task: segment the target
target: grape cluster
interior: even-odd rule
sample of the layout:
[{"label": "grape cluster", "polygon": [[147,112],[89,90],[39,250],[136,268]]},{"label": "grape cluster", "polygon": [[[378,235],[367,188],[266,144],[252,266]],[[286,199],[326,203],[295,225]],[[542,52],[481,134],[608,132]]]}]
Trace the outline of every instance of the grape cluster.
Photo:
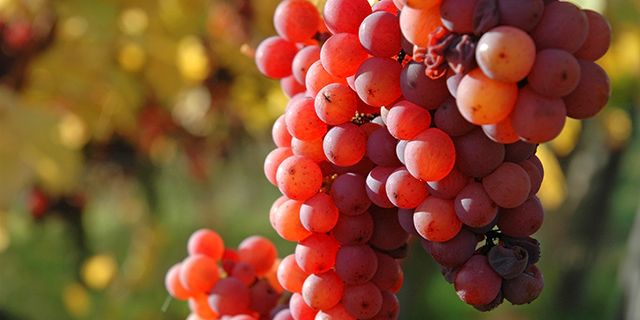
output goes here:
[{"label": "grape cluster", "polygon": [[266,39],[256,48],[255,63],[264,75],[279,80],[290,101],[271,132],[276,147],[264,160],[265,177],[283,193],[272,205],[269,222],[282,238],[298,243],[294,254],[284,258],[277,275],[283,288],[293,293],[289,308],[294,319],[380,319],[398,318],[397,292],[403,279],[397,260],[405,257],[409,235],[418,237],[463,301],[482,311],[492,310],[506,299],[514,304],[526,304],[536,299],[543,289],[543,277],[536,264],[540,256],[540,245],[532,236],[541,226],[545,214],[537,193],[545,173],[536,153],[537,145],[554,139],[562,130],[567,116],[582,120],[600,112],[610,95],[608,74],[594,62],[609,49],[610,25],[600,13],[581,9],[570,2],[534,0],[382,0],[371,6],[367,0],[327,0],[321,17],[316,7],[306,0],[283,0],[276,9],[273,22],[278,35]]},{"label": "grape cluster", "polygon": [[276,271],[280,263],[275,246],[269,239],[255,235],[243,240],[236,249],[226,248],[219,234],[209,229],[201,229],[194,232],[189,238],[187,245],[188,256],[183,260],[173,265],[165,275],[165,286],[171,296],[180,300],[187,300],[191,313],[188,319],[192,320],[209,319],[248,320],[271,319],[274,312],[278,311],[278,305],[284,290],[276,278]]}]

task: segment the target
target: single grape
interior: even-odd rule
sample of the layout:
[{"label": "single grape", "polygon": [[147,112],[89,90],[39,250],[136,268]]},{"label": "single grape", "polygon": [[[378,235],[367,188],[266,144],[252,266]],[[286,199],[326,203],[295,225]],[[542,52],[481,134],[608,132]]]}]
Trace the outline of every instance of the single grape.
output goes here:
[{"label": "single grape", "polygon": [[501,288],[502,280],[499,274],[494,271],[491,267],[486,256],[480,255],[474,255],[463,265],[457,271],[454,280],[454,285],[456,292],[460,299],[469,304],[474,305],[484,305],[490,303],[499,293]]},{"label": "single grape", "polygon": [[344,78],[355,74],[359,67],[369,56],[359,41],[357,34],[347,33],[339,33],[331,36],[322,46],[320,54],[320,59],[326,71],[337,77]]},{"label": "single grape", "polygon": [[400,83],[400,75],[403,69],[401,64],[391,58],[370,57],[359,66],[355,75],[355,90],[360,98],[366,103],[372,106],[380,107],[392,103],[400,97],[402,93]]},{"label": "single grape", "polygon": [[256,65],[261,73],[270,78],[279,79],[286,77],[292,74],[291,65],[294,58],[298,51],[298,49],[295,44],[284,39],[278,36],[272,36],[262,41],[256,49],[255,58]]},{"label": "single grape", "polygon": [[500,121],[508,116],[513,108],[518,97],[518,88],[516,83],[506,83],[497,81],[490,78],[479,68],[472,70],[462,78],[457,91],[456,100],[458,108],[462,116],[468,121],[477,125],[492,124]]},{"label": "single grape", "polygon": [[529,32],[535,43],[537,50],[549,48],[558,48],[573,53],[583,46],[588,34],[588,19],[586,14],[576,5],[570,2],[562,1],[554,1],[545,5],[544,10],[539,22],[534,29]]},{"label": "single grape", "polygon": [[364,133],[359,127],[352,123],[345,123],[331,128],[324,137],[323,146],[324,152],[329,161],[339,166],[345,167],[354,165],[362,159],[366,152],[366,138]]},{"label": "single grape", "polygon": [[280,191],[289,198],[303,201],[316,194],[322,185],[322,173],[317,163],[310,159],[304,156],[293,155],[282,161],[278,168],[276,175],[277,184]]},{"label": "single grape", "polygon": [[302,296],[307,305],[315,309],[322,310],[330,309],[338,303],[342,297],[345,284],[343,282],[340,276],[333,270],[329,270],[322,273],[309,275],[304,282],[302,289]]},{"label": "single grape", "polygon": [[347,32],[357,35],[362,22],[372,11],[370,4],[365,0],[327,0],[324,6],[324,10],[323,15],[327,28],[334,34]]},{"label": "single grape", "polygon": [[224,248],[224,243],[220,235],[216,232],[210,229],[202,228],[191,234],[187,243],[187,251],[189,255],[203,254],[217,261],[221,259]]},{"label": "single grape", "polygon": [[415,208],[414,216],[414,224],[418,233],[424,238],[431,241],[440,242],[449,240],[456,236],[462,226],[462,222],[457,216],[453,201],[439,198],[433,196],[429,196]]},{"label": "single grape", "polygon": [[575,57],[569,52],[559,49],[550,48],[538,51],[533,67],[527,79],[529,87],[539,94],[549,98],[560,98],[569,94],[576,88],[579,82],[581,70],[580,65]]},{"label": "single grape", "polygon": [[440,129],[434,128],[428,128],[417,135],[407,143],[404,154],[405,164],[409,172],[416,178],[426,181],[437,181],[447,176],[454,166],[456,159],[456,153],[454,144],[450,137]]},{"label": "single grape", "polygon": [[583,9],[583,11],[586,15],[588,20],[588,34],[586,39],[581,48],[574,52],[575,58],[595,61],[602,57],[608,50],[611,44],[611,27],[607,19],[601,14],[592,10]]},{"label": "single grape", "polygon": [[310,2],[306,0],[284,0],[278,4],[273,16],[273,23],[277,33],[284,38],[292,42],[304,42],[312,38],[318,31],[321,20],[320,14],[314,5]]},{"label": "single grape", "polygon": [[497,0],[499,15],[499,24],[513,26],[528,32],[532,30],[537,25],[541,18],[544,10],[545,5],[543,0]]},{"label": "single grape", "polygon": [[398,17],[394,14],[389,13],[385,11],[377,11],[367,16],[362,22],[359,28],[359,32],[358,37],[361,44],[368,54],[379,57],[392,57],[398,54],[402,48],[401,45],[401,34]]},{"label": "single grape", "polygon": [[531,69],[536,59],[536,47],[530,36],[524,31],[516,27],[508,26],[498,26],[488,31],[482,35],[477,44],[475,55],[478,65],[484,74],[491,79],[506,83],[515,83],[520,81],[525,78]]}]

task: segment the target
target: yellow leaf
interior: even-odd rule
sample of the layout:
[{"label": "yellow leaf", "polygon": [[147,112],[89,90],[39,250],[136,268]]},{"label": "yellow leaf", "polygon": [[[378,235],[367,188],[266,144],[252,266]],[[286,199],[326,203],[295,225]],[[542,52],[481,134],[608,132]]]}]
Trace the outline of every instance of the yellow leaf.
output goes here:
[{"label": "yellow leaf", "polygon": [[89,287],[99,290],[103,289],[110,283],[117,271],[117,264],[115,259],[113,256],[106,254],[98,254],[91,257],[84,262],[81,269],[82,279]]},{"label": "yellow leaf", "polygon": [[70,314],[78,318],[84,317],[87,313],[91,304],[90,297],[85,288],[80,284],[75,282],[67,285],[63,290],[63,300],[66,307]]},{"label": "yellow leaf", "polygon": [[558,208],[566,198],[567,194],[565,177],[556,157],[546,144],[538,147],[536,154],[542,163],[544,168],[544,177],[541,188],[537,194],[544,208],[551,210]]}]

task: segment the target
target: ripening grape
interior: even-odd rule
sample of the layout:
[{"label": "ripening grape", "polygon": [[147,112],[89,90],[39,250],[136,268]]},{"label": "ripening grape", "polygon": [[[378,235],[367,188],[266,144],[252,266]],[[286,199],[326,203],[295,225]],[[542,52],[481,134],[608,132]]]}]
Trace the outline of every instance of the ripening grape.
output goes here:
[{"label": "ripening grape", "polygon": [[236,315],[250,312],[249,311],[250,299],[250,291],[248,287],[238,279],[231,277],[228,277],[221,279],[214,285],[209,294],[209,304],[215,313],[221,315]]},{"label": "ripening grape", "polygon": [[433,181],[428,181],[426,184],[429,193],[439,198],[446,199],[454,199],[465,186],[471,181],[471,177],[461,172],[458,168],[454,166],[448,175],[443,178],[439,180]]},{"label": "ripening grape", "polygon": [[396,295],[392,292],[387,290],[388,291],[382,291],[382,305],[381,309],[376,316],[372,317],[371,320],[393,320],[398,319],[400,308],[399,301]]},{"label": "ripening grape", "polygon": [[440,9],[440,14],[443,25],[449,30],[460,34],[473,33],[472,22],[475,9],[478,0],[443,0]]},{"label": "ripening grape", "polygon": [[324,137],[323,148],[326,156],[331,163],[344,167],[354,165],[362,159],[366,152],[366,138],[363,131],[359,127],[352,123],[345,123],[331,128]]},{"label": "ripening grape", "polygon": [[335,205],[330,195],[323,193],[317,193],[317,194],[306,200],[300,208],[300,219],[304,227],[308,230],[315,233],[326,233],[332,230],[339,218],[339,210]]},{"label": "ripening grape", "polygon": [[581,48],[574,52],[575,57],[579,59],[583,59],[591,61],[595,61],[602,57],[609,49],[611,42],[611,27],[607,19],[601,14],[592,10],[583,9],[583,11],[586,15],[588,20],[588,34],[586,39]]},{"label": "ripening grape", "polygon": [[165,287],[167,291],[173,297],[180,300],[186,300],[195,294],[185,288],[182,284],[179,277],[182,262],[178,262],[171,267],[167,272],[165,276]]},{"label": "ripening grape", "polygon": [[369,173],[366,179],[366,191],[368,196],[375,205],[386,208],[390,208],[394,207],[393,203],[389,199],[387,195],[386,188],[386,183],[389,176],[395,169],[397,167],[375,166]]},{"label": "ripening grape", "polygon": [[528,143],[524,141],[520,140],[514,143],[505,144],[505,153],[504,162],[510,162],[517,163],[521,161],[529,158],[536,152],[537,146],[536,144]]},{"label": "ripening grape", "polygon": [[320,163],[328,160],[324,154],[323,145],[323,138],[320,138],[312,140],[301,140],[297,138],[292,138],[291,143],[291,150],[294,155],[298,155],[307,157],[317,163]]},{"label": "ripening grape", "polygon": [[404,154],[405,164],[409,172],[416,178],[426,181],[436,181],[445,177],[452,169],[456,160],[456,153],[453,141],[448,135],[438,128],[428,128],[417,135],[407,143]]},{"label": "ripening grape", "polygon": [[299,241],[311,235],[311,232],[306,229],[302,224],[299,213],[303,202],[301,201],[291,199],[287,199],[280,205],[279,205],[274,215],[272,225],[277,233],[284,239],[290,241]]},{"label": "ripening grape", "polygon": [[517,238],[525,238],[530,236],[539,230],[543,222],[544,216],[544,210],[537,196],[533,196],[519,206],[514,208],[507,208],[501,209],[497,224],[501,231],[506,235]]},{"label": "ripening grape", "polygon": [[187,243],[187,251],[189,255],[202,254],[208,256],[216,261],[221,259],[224,248],[224,242],[218,233],[212,230],[203,228],[196,231],[192,234],[190,236]]},{"label": "ripening grape", "polygon": [[330,194],[335,204],[341,212],[347,215],[357,215],[366,211],[372,203],[366,192],[366,177],[356,173],[345,173],[336,178],[331,186]]},{"label": "ripening grape", "polygon": [[433,196],[429,196],[415,208],[414,217],[414,222],[417,232],[424,238],[431,241],[440,242],[450,240],[459,232],[463,222],[458,218],[453,201],[439,198]]},{"label": "ripening grape", "polygon": [[586,14],[576,5],[570,2],[562,1],[554,1],[545,5],[542,16],[534,29],[529,32],[535,43],[538,50],[549,48],[558,48],[573,53],[583,46],[588,34],[588,19]]},{"label": "ripening grape", "polygon": [[545,5],[543,0],[497,0],[499,15],[499,25],[506,25],[513,26],[528,32],[532,30],[538,23],[542,16]]},{"label": "ripening grape", "polygon": [[547,142],[558,136],[563,129],[567,114],[567,109],[562,99],[558,98],[547,98],[535,92],[530,87],[525,87],[520,90],[518,98],[511,114],[511,120],[514,131],[525,141],[531,143],[540,143]]},{"label": "ripening grape", "polygon": [[369,239],[371,245],[381,250],[394,250],[404,245],[408,239],[408,235],[399,223],[397,215],[397,208],[383,208],[373,205],[369,208],[369,212],[373,220],[373,233],[370,240]]},{"label": "ripening grape", "polygon": [[306,73],[305,79],[305,83],[307,90],[308,94],[314,99],[319,91],[327,85],[333,83],[340,83],[346,85],[348,84],[346,79],[335,76],[326,71],[319,59],[310,65]]},{"label": "ripening grape", "polygon": [[394,170],[387,179],[386,187],[385,187],[388,199],[397,207],[400,208],[409,209],[414,208],[424,201],[429,194],[426,183],[417,179],[411,175],[405,167],[401,167]]},{"label": "ripening grape", "polygon": [[326,310],[331,308],[337,304],[341,300],[345,284],[343,282],[340,276],[333,270],[329,270],[322,273],[309,275],[304,282],[302,289],[302,296],[307,305],[315,309],[322,310]]},{"label": "ripening grape", "polygon": [[461,228],[459,232],[451,239],[443,242],[434,242],[426,239],[422,239],[422,244],[424,248],[434,259],[440,265],[453,268],[456,268],[462,265],[474,255],[477,243],[476,235],[466,228]]},{"label": "ripening grape", "polygon": [[314,309],[307,305],[303,298],[301,293],[293,293],[290,299],[289,304],[289,309],[293,319],[297,320],[298,319],[313,319],[318,312],[318,310]]},{"label": "ripening grape", "polygon": [[498,294],[500,290],[502,282],[502,278],[491,267],[486,256],[480,255],[474,255],[463,265],[459,268],[455,276],[454,283],[455,290],[460,299],[471,305],[484,305],[490,303]]},{"label": "ripening grape", "polygon": [[254,267],[250,263],[246,262],[237,262],[233,267],[231,271],[228,275],[241,280],[244,284],[248,286],[252,285],[255,281],[257,276]]},{"label": "ripening grape", "polygon": [[299,200],[305,200],[316,194],[322,185],[322,173],[316,162],[304,156],[294,155],[282,161],[278,168],[276,175],[277,184],[280,191],[290,199]]},{"label": "ripening grape", "polygon": [[513,208],[519,206],[527,200],[531,189],[531,182],[528,174],[522,167],[514,163],[509,162],[505,162],[490,174],[483,178],[482,184],[488,195],[499,206],[505,208]]},{"label": "ripening grape", "polygon": [[244,239],[238,246],[237,251],[240,262],[248,262],[254,267],[255,271],[258,276],[264,276],[269,271],[276,260],[277,256],[277,251],[275,245],[268,239],[264,237],[256,235],[254,235]]},{"label": "ripening grape", "polygon": [[420,106],[429,110],[436,110],[450,95],[447,86],[447,80],[444,76],[437,79],[432,79],[426,75],[426,64],[414,61],[409,61],[403,68],[400,77],[400,88],[405,99]]},{"label": "ripening grape", "polygon": [[349,87],[343,84],[337,83],[332,83],[322,88],[316,96],[314,104],[316,113],[320,119],[329,125],[339,125],[348,122],[354,115],[357,109],[358,103],[358,99],[356,93]]},{"label": "ripening grape", "polygon": [[369,105],[379,107],[390,104],[400,97],[402,93],[399,80],[402,69],[402,65],[395,60],[390,58],[370,57],[359,66],[355,75],[355,90],[360,98]]},{"label": "ripening grape", "polygon": [[277,305],[281,296],[273,287],[270,283],[268,279],[262,278],[256,281],[250,288],[250,295],[251,299],[250,306],[250,310],[256,312],[262,316],[268,315]]},{"label": "ripening grape", "polygon": [[440,11],[439,6],[435,5],[435,6],[422,10],[409,7],[404,7],[400,15],[400,26],[402,33],[407,40],[413,44],[420,47],[427,47],[429,43],[429,33],[436,29],[438,26],[442,25],[440,18]]},{"label": "ripening grape", "polygon": [[320,54],[320,59],[326,71],[337,77],[344,78],[355,74],[360,64],[366,60],[369,56],[361,44],[356,34],[348,33],[339,33],[331,36],[322,46]]},{"label": "ripening grape", "polygon": [[304,42],[312,38],[318,31],[321,18],[319,13],[315,6],[310,2],[306,0],[284,0],[278,4],[273,16],[273,23],[277,33],[284,38],[292,42]]},{"label": "ripening grape", "polygon": [[316,315],[315,320],[355,320],[357,319],[350,315],[344,307],[342,303],[338,303],[333,307],[327,310],[320,310]]},{"label": "ripening grape", "polygon": [[285,119],[286,128],[292,136],[302,140],[312,140],[320,138],[327,132],[327,125],[316,114],[314,103],[314,98],[306,97],[297,100],[293,102],[286,108]]},{"label": "ripening grape", "polygon": [[387,130],[391,135],[397,139],[406,140],[410,140],[416,135],[429,127],[431,123],[431,116],[427,109],[421,107],[407,100],[402,100],[393,105],[389,111],[386,118]]},{"label": "ripening grape", "polygon": [[529,264],[523,273],[513,279],[505,280],[502,286],[502,291],[505,299],[506,299],[513,304],[517,305],[529,303],[537,298],[540,294],[544,286],[544,282],[542,274],[537,266],[533,264]]},{"label": "ripening grape", "polygon": [[543,178],[542,174],[536,166],[529,160],[525,159],[517,163],[520,167],[522,167],[528,175],[531,183],[530,187],[529,198],[533,196],[538,192],[542,182]]},{"label": "ripening grape", "polygon": [[378,268],[378,259],[374,250],[368,245],[363,244],[361,245],[344,245],[339,249],[336,257],[335,268],[337,274],[345,284],[361,284],[370,281],[375,274]]},{"label": "ripening grape", "polygon": [[292,74],[291,68],[291,64],[298,51],[298,49],[295,44],[284,39],[278,36],[272,36],[262,41],[256,49],[255,60],[256,65],[261,73],[271,78],[280,79],[288,76]]},{"label": "ripening grape", "polygon": [[286,159],[294,155],[293,150],[289,147],[280,147],[273,150],[265,157],[264,168],[264,172],[269,182],[270,182],[277,187],[277,182],[276,177],[278,166]]},{"label": "ripening grape", "polygon": [[324,234],[313,234],[297,243],[295,250],[296,261],[300,268],[306,272],[315,274],[324,272],[334,267],[336,257],[340,244],[336,238],[330,235]]},{"label": "ripening grape", "polygon": [[382,296],[381,292],[376,285],[371,282],[367,282],[363,284],[353,285],[345,285],[342,299],[342,303],[349,314],[358,319],[369,319],[376,315],[382,309]]},{"label": "ripening grape", "polygon": [[209,305],[208,300],[208,294],[201,293],[192,297],[188,299],[188,305],[191,312],[196,314],[200,317],[204,319],[212,319],[217,318],[220,316],[214,312]]},{"label": "ripening grape", "polygon": [[309,45],[299,50],[292,61],[291,70],[292,68],[292,74],[297,81],[301,84],[306,86],[306,76],[307,72],[312,64],[320,59],[320,54],[321,48],[317,45]]},{"label": "ripening grape", "polygon": [[476,126],[472,123],[468,122],[461,114],[456,104],[456,100],[452,97],[448,97],[437,109],[433,117],[433,121],[436,127],[440,129],[452,137],[460,136],[472,131]]},{"label": "ripening grape", "polygon": [[477,125],[490,124],[498,122],[507,117],[513,108],[518,97],[518,88],[516,83],[505,83],[488,78],[479,67],[472,70],[462,78],[457,91],[457,105],[462,116],[468,121]]},{"label": "ripening grape", "polygon": [[471,227],[478,228],[488,225],[494,220],[498,212],[498,206],[489,196],[485,190],[482,183],[476,182],[475,181],[469,183],[463,188],[455,199],[455,212],[459,219],[466,225]]},{"label": "ripening grape", "polygon": [[343,245],[358,245],[367,243],[371,238],[373,234],[374,224],[372,216],[366,211],[365,212],[355,215],[340,214],[338,221],[330,233]]},{"label": "ripening grape", "polygon": [[216,283],[220,277],[218,269],[217,261],[206,255],[202,254],[194,254],[186,257],[181,263],[179,275],[180,281],[184,288],[191,292],[208,292]]},{"label": "ripening grape", "polygon": [[377,251],[375,252],[377,259],[377,267],[376,271],[371,280],[371,282],[377,286],[379,290],[383,291],[390,290],[400,281],[401,281],[402,271],[400,266],[396,260],[387,254]]},{"label": "ripening grape", "polygon": [[610,80],[606,71],[596,63],[587,60],[577,59],[581,70],[579,82],[575,90],[563,98],[564,103],[566,107],[567,116],[577,119],[584,119],[592,117],[599,113],[605,106],[609,99],[611,92]]},{"label": "ripening grape", "polygon": [[298,82],[292,74],[288,76],[280,79],[280,84],[281,88],[287,97],[291,98],[296,95],[299,94],[303,93],[306,91],[306,87]]},{"label": "ripening grape", "polygon": [[381,128],[374,131],[368,136],[366,147],[366,155],[372,162],[379,166],[396,167],[402,165],[396,154],[396,148],[398,141],[392,136],[387,128]]},{"label": "ripening grape", "polygon": [[473,178],[481,178],[490,173],[502,163],[504,159],[505,150],[504,145],[493,141],[486,136],[480,127],[476,127],[475,129],[468,133],[458,137],[454,137],[453,140],[455,146],[456,160],[456,166],[461,172]]},{"label": "ripening grape", "polygon": [[527,79],[529,87],[537,93],[548,98],[560,98],[569,94],[576,88],[579,82],[581,70],[580,65],[575,57],[569,52],[559,49],[550,48],[548,49],[540,50],[537,54],[533,67]]},{"label": "ripening grape", "polygon": [[278,281],[284,289],[293,293],[302,293],[302,289],[304,281],[310,274],[299,267],[296,261],[294,253],[283,258],[277,270],[277,275]]},{"label": "ripening grape", "polygon": [[508,83],[515,83],[525,78],[534,64],[536,57],[536,48],[534,43],[530,36],[525,32],[518,28],[510,26],[499,26],[491,29],[482,35],[477,44],[475,55],[478,65],[484,74],[491,79],[501,82]]},{"label": "ripening grape", "polygon": [[515,142],[520,141],[520,138],[514,130],[512,125],[511,118],[509,116],[504,119],[496,123],[483,125],[481,126],[483,131],[487,137],[496,142],[507,145]]},{"label": "ripening grape", "polygon": [[323,14],[326,26],[333,34],[344,33],[351,33],[357,35],[359,30],[359,27],[362,22],[372,11],[370,4],[365,0],[327,0],[324,6],[324,10]]},{"label": "ripening grape", "polygon": [[285,115],[283,114],[277,118],[272,127],[272,139],[277,147],[290,147],[291,143],[292,136],[288,131],[286,127],[285,119]]},{"label": "ripening grape", "polygon": [[358,39],[368,54],[379,57],[392,57],[398,54],[402,48],[401,45],[401,34],[398,17],[394,14],[389,13],[385,11],[377,11],[367,16],[362,22],[359,28],[359,34]]}]

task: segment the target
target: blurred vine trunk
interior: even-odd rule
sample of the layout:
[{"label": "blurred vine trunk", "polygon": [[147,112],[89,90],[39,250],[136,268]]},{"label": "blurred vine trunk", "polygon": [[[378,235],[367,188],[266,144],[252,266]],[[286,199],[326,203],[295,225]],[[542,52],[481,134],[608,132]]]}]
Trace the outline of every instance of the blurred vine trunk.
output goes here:
[{"label": "blurred vine trunk", "polygon": [[[569,155],[558,160],[566,177],[566,186],[569,191],[568,196],[559,208],[552,213],[557,216],[561,225],[555,227],[550,239],[554,246],[550,248],[555,256],[565,262],[560,268],[558,288],[555,299],[555,309],[566,318],[579,314],[590,307],[592,297],[589,293],[592,267],[599,261],[610,254],[616,244],[613,240],[615,231],[613,227],[614,218],[613,213],[614,196],[623,172],[622,165],[629,147],[628,141],[618,144],[608,141],[607,132],[603,135],[602,128],[595,122],[584,122],[584,127],[577,148]],[[619,278],[625,288],[625,302],[621,301],[619,307],[619,315],[626,314],[626,319],[632,320],[640,319],[640,234],[640,213],[638,211],[634,228],[627,242],[628,252],[624,269],[620,269]],[[632,107],[630,119],[635,119],[635,113]]]},{"label": "blurred vine trunk", "polygon": [[629,320],[633,320],[640,319],[640,289],[640,208],[638,208],[634,225],[629,237],[628,243],[627,254],[621,270],[621,279],[622,285],[625,291],[625,295],[623,309],[624,319]]}]

